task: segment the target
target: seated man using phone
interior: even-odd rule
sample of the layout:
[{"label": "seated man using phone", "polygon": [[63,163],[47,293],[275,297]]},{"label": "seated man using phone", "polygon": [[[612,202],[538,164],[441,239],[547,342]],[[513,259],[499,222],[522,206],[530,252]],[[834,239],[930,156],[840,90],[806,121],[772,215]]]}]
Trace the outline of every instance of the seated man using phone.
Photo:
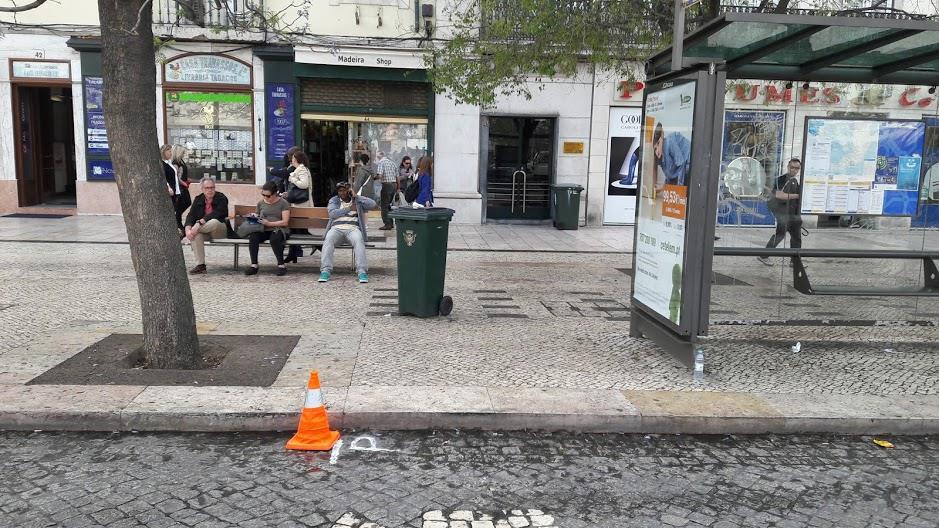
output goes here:
[{"label": "seated man using phone", "polygon": [[328,211],[329,219],[322,249],[320,282],[328,282],[331,276],[335,246],[345,240],[353,246],[359,283],[368,283],[366,252],[365,244],[366,238],[366,214],[368,210],[376,209],[377,204],[373,199],[357,195],[349,183],[344,181],[337,184],[337,195],[332,197],[328,203]]}]

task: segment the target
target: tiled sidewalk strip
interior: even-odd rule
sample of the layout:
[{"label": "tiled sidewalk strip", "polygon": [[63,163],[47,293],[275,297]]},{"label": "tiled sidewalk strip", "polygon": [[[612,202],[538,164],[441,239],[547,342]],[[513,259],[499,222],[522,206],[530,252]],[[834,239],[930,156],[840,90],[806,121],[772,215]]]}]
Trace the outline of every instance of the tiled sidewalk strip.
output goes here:
[{"label": "tiled sidewalk strip", "polygon": [[[463,428],[498,430],[568,430],[590,432],[713,434],[787,433],[814,432],[857,434],[934,434],[939,432],[939,396],[820,395],[816,394],[723,393],[680,391],[632,391],[450,386],[353,386],[323,388],[331,424],[335,428],[387,430]],[[0,430],[183,431],[290,431],[296,426],[303,399],[304,388],[116,386],[47,385],[43,386],[0,385]]]}]

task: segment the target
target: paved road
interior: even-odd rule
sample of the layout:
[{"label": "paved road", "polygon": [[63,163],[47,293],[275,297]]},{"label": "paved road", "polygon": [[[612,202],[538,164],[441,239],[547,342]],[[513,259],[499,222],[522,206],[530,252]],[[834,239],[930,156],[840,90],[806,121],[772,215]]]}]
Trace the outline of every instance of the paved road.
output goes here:
[{"label": "paved road", "polygon": [[939,506],[939,440],[910,436],[893,439],[898,448],[885,450],[863,437],[708,437],[451,432],[383,433],[374,442],[346,433],[343,446],[334,454],[285,452],[282,445],[289,435],[0,434],[0,526],[274,526],[471,528],[560,527],[748,526],[811,527],[935,527]]}]

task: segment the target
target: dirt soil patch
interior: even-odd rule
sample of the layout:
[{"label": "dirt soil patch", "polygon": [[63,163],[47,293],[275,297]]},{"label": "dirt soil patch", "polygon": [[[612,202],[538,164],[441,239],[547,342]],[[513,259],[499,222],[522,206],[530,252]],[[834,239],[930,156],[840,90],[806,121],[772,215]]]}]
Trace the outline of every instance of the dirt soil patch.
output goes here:
[{"label": "dirt soil patch", "polygon": [[138,334],[111,334],[28,382],[27,384],[106,385],[173,386],[270,386],[282,369],[289,355],[298,343],[300,336],[218,335],[199,336],[205,368],[192,370],[144,368],[142,349],[142,336]]}]

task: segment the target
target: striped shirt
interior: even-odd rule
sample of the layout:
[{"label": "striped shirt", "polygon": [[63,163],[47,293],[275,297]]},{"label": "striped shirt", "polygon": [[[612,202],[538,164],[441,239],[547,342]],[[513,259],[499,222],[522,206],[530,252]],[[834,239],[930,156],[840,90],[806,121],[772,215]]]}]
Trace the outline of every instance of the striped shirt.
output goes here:
[{"label": "striped shirt", "polygon": [[385,157],[379,161],[376,172],[381,178],[382,183],[397,183],[398,167],[392,160],[387,157]]},{"label": "striped shirt", "polygon": [[344,209],[350,209],[346,216],[339,217],[333,220],[332,226],[344,231],[350,231],[359,228],[358,219],[358,212],[352,201],[348,202],[342,202],[340,198],[341,208]]}]

